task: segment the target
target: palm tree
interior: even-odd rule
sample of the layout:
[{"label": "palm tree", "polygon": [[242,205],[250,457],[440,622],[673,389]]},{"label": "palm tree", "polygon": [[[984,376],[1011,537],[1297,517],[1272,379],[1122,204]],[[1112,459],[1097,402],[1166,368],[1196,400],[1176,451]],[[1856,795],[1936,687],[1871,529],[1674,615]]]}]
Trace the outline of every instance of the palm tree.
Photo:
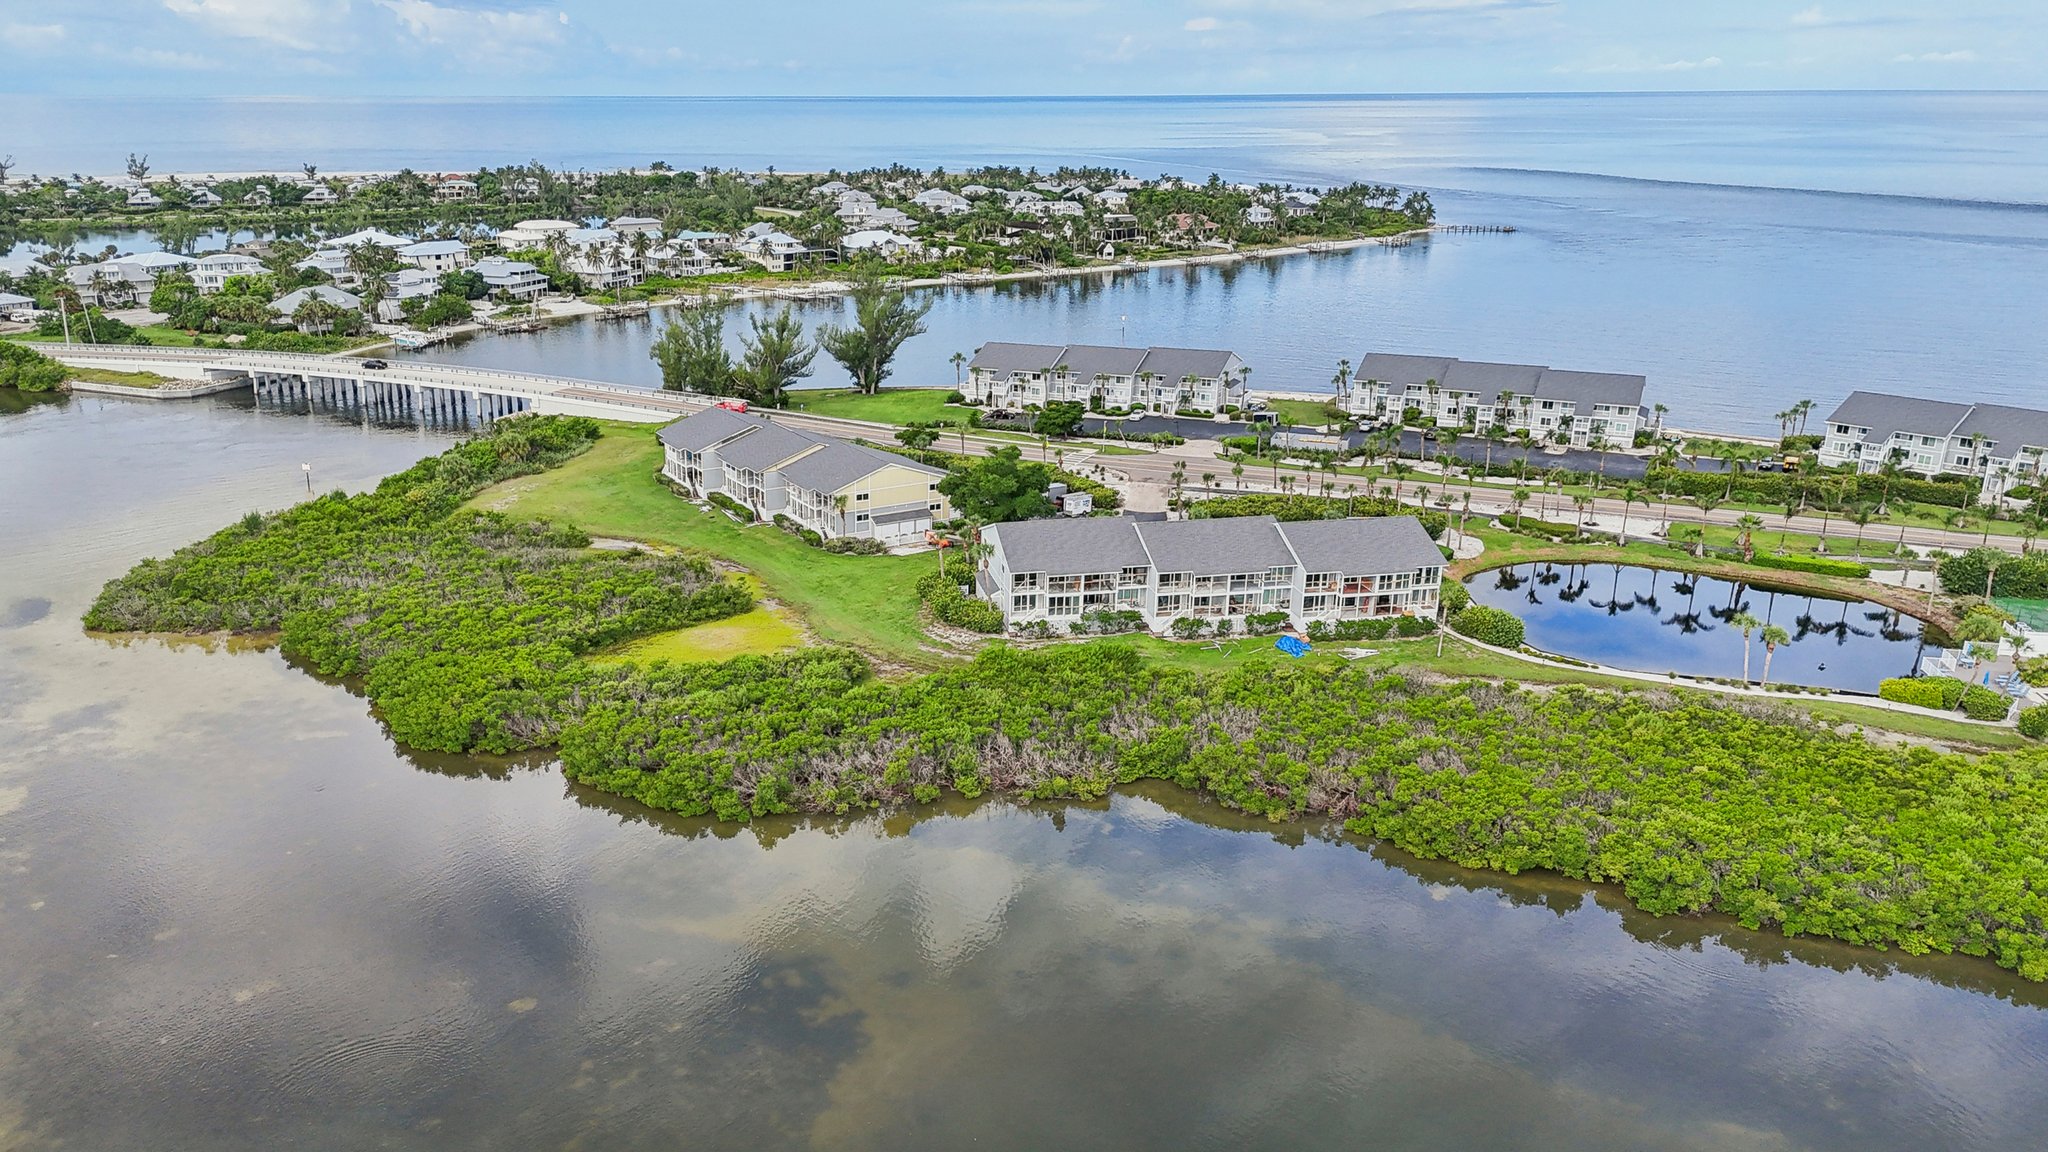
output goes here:
[{"label": "palm tree", "polygon": [[1243,484],[1244,466],[1242,462],[1238,461],[1233,463],[1231,471],[1237,490],[1243,491]]},{"label": "palm tree", "polygon": [[1704,557],[1706,544],[1707,529],[1710,523],[1709,516],[1712,510],[1722,502],[1721,498],[1708,494],[1703,494],[1693,498],[1691,502],[1699,508],[1702,514],[1700,534],[1695,546],[1694,553],[1696,557]]},{"label": "palm tree", "polygon": [[1518,527],[1523,515],[1524,507],[1530,496],[1528,489],[1518,486],[1511,492],[1511,500],[1514,508]]},{"label": "palm tree", "polygon": [[1873,509],[1871,505],[1858,503],[1845,513],[1846,517],[1856,524],[1858,528],[1855,545],[1854,555],[1860,559],[1860,547],[1864,537],[1864,531],[1873,517]]},{"label": "palm tree", "polygon": [[1340,407],[1345,407],[1348,403],[1352,366],[1348,359],[1340,359],[1338,369],[1332,381],[1337,401]]},{"label": "palm tree", "polygon": [[963,368],[968,359],[964,353],[956,351],[950,356],[949,361],[955,369],[956,375],[956,391],[960,390],[963,384]]},{"label": "palm tree", "polygon": [[1762,622],[1746,611],[1739,611],[1729,620],[1729,624],[1742,632],[1744,642],[1742,679],[1744,684],[1748,684],[1750,677],[1751,640],[1753,632],[1763,626]]},{"label": "palm tree", "polygon": [[1787,630],[1774,624],[1764,625],[1761,631],[1761,639],[1765,648],[1765,654],[1759,686],[1763,687],[1768,685],[1771,663],[1776,647],[1790,642],[1791,637]]},{"label": "palm tree", "polygon": [[1575,519],[1575,526],[1579,529],[1578,536],[1584,536],[1583,530],[1589,518],[1589,512],[1594,500],[1591,496],[1583,494],[1576,494],[1571,498],[1577,512]]},{"label": "palm tree", "polygon": [[1735,525],[1739,533],[1739,545],[1745,562],[1753,561],[1754,553],[1753,537],[1755,532],[1763,530],[1765,523],[1762,518],[1754,513],[1745,513],[1736,520]]}]

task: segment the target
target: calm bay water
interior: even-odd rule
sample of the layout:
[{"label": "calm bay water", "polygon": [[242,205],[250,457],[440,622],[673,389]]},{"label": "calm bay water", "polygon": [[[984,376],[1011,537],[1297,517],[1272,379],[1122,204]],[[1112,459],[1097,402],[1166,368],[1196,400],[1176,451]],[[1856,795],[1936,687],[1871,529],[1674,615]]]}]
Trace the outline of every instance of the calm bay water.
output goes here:
[{"label": "calm bay water", "polygon": [[[946,358],[990,339],[1194,344],[1239,350],[1263,387],[1325,389],[1339,359],[1386,349],[1644,373],[1677,424],[1769,433],[1775,412],[1804,397],[1826,409],[1854,387],[2038,405],[2048,332],[2048,93],[1769,93],[1664,95],[1062,100],[595,100],[418,102],[24,100],[22,170],[111,171],[128,150],[148,151],[160,169],[205,172],[287,167],[464,169],[536,158],[570,168],[671,163],[802,169],[875,164],[1102,163],[1138,172],[1328,183],[1369,178],[1432,189],[1446,221],[1516,225],[1516,235],[1443,237],[1401,251],[1371,250],[1240,270],[1144,273],[1101,286],[945,294],[928,334],[907,346],[899,383],[940,384],[953,377]],[[643,330],[447,348],[436,354],[622,380],[651,380]]]},{"label": "calm bay water", "polygon": [[1156,788],[1097,805],[959,805],[921,814],[735,828],[667,818],[569,786],[543,758],[513,763],[415,755],[393,748],[358,696],[299,672],[273,652],[90,639],[76,621],[101,581],[241,514],[301,499],[307,462],[319,488],[360,488],[445,442],[435,435],[255,410],[229,399],[161,406],[87,398],[16,406],[0,416],[0,484],[18,494],[0,542],[0,986],[0,1148],[102,1148],[1115,1148],[1944,1149],[2028,1147],[2048,1125],[2048,994],[1978,960],[1894,957],[1631,911],[1612,893],[1550,878],[1487,876],[1235,817]]}]

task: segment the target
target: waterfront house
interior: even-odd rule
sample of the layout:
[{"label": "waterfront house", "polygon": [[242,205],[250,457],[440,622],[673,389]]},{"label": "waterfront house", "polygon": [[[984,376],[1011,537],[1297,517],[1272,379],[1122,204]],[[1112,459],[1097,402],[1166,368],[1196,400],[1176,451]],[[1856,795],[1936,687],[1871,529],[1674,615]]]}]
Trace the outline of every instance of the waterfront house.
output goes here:
[{"label": "waterfront house", "polygon": [[258,185],[242,198],[245,205],[256,207],[267,207],[271,205],[272,199],[269,187],[265,185]]},{"label": "waterfront house", "polygon": [[663,243],[649,250],[643,261],[644,270],[650,274],[673,277],[704,275],[716,271],[716,262],[711,256],[689,241],[673,241]]},{"label": "waterfront house", "polygon": [[570,221],[550,219],[533,219],[521,221],[499,232],[497,239],[501,248],[506,251],[543,248],[552,236],[574,232],[579,226]]},{"label": "waterfront house", "polygon": [[1151,630],[1165,632],[1177,618],[1230,622],[1241,633],[1245,617],[1283,612],[1296,629],[1318,620],[1331,622],[1406,615],[1429,617],[1436,613],[1445,560],[1417,519],[1409,516],[1282,523],[1269,516],[1141,522],[1123,517],[1067,518],[996,524],[981,530],[985,554],[976,576],[975,592],[1000,610],[1009,626],[1043,620],[1067,628],[1092,611],[1137,611]]},{"label": "waterfront house", "polygon": [[765,521],[783,515],[826,538],[871,538],[896,545],[919,542],[936,521],[952,518],[949,504],[936,485],[947,473],[902,456],[774,422],[765,417],[713,407],[666,426],[657,434],[664,447],[663,473],[694,499],[722,493]]},{"label": "waterfront house", "polygon": [[609,228],[578,228],[562,234],[566,249],[565,270],[581,277],[592,290],[601,291],[638,284],[644,277],[642,262],[630,245],[620,235]]},{"label": "waterfront house", "polygon": [[396,322],[404,318],[404,302],[412,299],[429,300],[440,293],[441,275],[412,266],[385,276],[386,290],[378,301],[377,318],[385,322]]},{"label": "waterfront house", "polygon": [[1377,421],[1408,422],[1474,431],[1499,428],[1509,435],[1525,431],[1539,443],[1565,442],[1583,448],[1599,440],[1613,447],[1628,447],[1650,422],[1642,400],[1647,381],[1640,375],[1559,370],[1537,365],[1466,361],[1448,357],[1373,353],[1362,357],[1343,405],[1348,413]]},{"label": "waterfront house", "polygon": [[1101,234],[1104,241],[1111,244],[1127,244],[1142,243],[1143,236],[1137,217],[1127,213],[1105,213],[1102,219]]},{"label": "waterfront house", "polygon": [[1063,346],[990,342],[979,348],[970,364],[963,392],[969,402],[1000,407],[1041,407],[1051,402],[1076,401],[1114,410],[1126,409],[1165,414],[1187,411],[1213,415],[1232,402],[1243,387],[1247,365],[1230,351],[1157,347],[1143,348],[1079,345]]},{"label": "waterfront house", "polygon": [[[740,255],[772,272],[785,272],[793,270],[808,262],[820,260],[829,262],[838,258],[831,250],[810,248],[801,241],[770,226],[756,225],[749,227],[744,239],[734,249]],[[765,231],[755,232],[754,229],[763,227]]]},{"label": "waterfront house", "polygon": [[157,276],[167,269],[184,269],[197,262],[191,258],[163,252],[154,252],[119,257],[113,260],[69,267],[62,272],[84,305],[98,307],[138,306],[147,302],[154,288]]},{"label": "waterfront house", "polygon": [[196,289],[203,294],[214,294],[222,290],[228,279],[237,276],[253,276],[265,274],[266,268],[260,260],[242,253],[220,252],[200,257],[188,270]]},{"label": "waterfront house", "polygon": [[1250,227],[1270,227],[1276,223],[1277,217],[1274,211],[1268,206],[1261,204],[1252,204],[1244,211],[1244,222]]},{"label": "waterfront house", "polygon": [[704,252],[714,254],[728,250],[733,246],[733,237],[728,234],[711,231],[686,229],[677,232],[670,238],[672,243],[692,245]]},{"label": "waterfront house", "polygon": [[455,272],[467,267],[470,261],[469,246],[457,239],[420,241],[396,249],[398,259],[414,268],[439,275]]},{"label": "waterfront house", "polygon": [[144,187],[130,191],[126,197],[126,205],[132,208],[153,209],[161,206],[163,202],[157,194],[148,188]]},{"label": "waterfront house", "polygon": [[367,244],[391,250],[395,252],[414,243],[410,238],[371,228],[367,228],[346,234],[321,240],[317,247],[321,249],[342,251]]},{"label": "waterfront house", "polygon": [[1321,198],[1316,194],[1305,191],[1292,191],[1284,194],[1281,198],[1282,211],[1289,217],[1300,217],[1312,214],[1320,204]]},{"label": "waterfront house", "polygon": [[1853,465],[1859,472],[1878,472],[1888,464],[1902,470],[1931,476],[1945,474],[1981,478],[1980,500],[1994,503],[2019,484],[2040,484],[2044,455],[2048,455],[2048,411],[2000,405],[1931,400],[1855,390],[1827,418],[1818,456],[1825,466]]},{"label": "waterfront house", "polygon": [[[317,300],[345,311],[359,311],[362,306],[361,298],[351,293],[326,285],[314,285],[288,293],[272,302],[269,307],[273,315],[286,320],[292,320],[300,307],[311,300]],[[301,331],[313,331],[321,325],[299,324]]]},{"label": "waterfront house", "polygon": [[848,257],[860,253],[872,253],[888,260],[895,260],[899,258],[915,258],[923,254],[924,246],[918,241],[908,236],[882,229],[868,229],[851,233],[841,239],[841,249]]},{"label": "waterfront house", "polygon": [[194,207],[218,207],[222,202],[221,197],[210,188],[199,187],[192,190],[187,197],[187,204]]},{"label": "waterfront house", "polygon": [[1206,217],[1196,214],[1182,212],[1169,215],[1161,221],[1159,232],[1161,241],[1170,243],[1187,244],[1200,242],[1213,238],[1216,232],[1216,225]]},{"label": "waterfront house", "polygon": [[464,202],[477,200],[479,190],[477,184],[473,181],[461,178],[442,179],[433,189],[434,200],[438,203]]},{"label": "waterfront house", "polygon": [[338,202],[339,198],[331,188],[324,184],[314,184],[309,188],[301,199],[301,203],[312,204],[332,204]]},{"label": "waterfront house", "polygon": [[471,269],[481,276],[494,295],[504,298],[526,301],[534,299],[545,292],[549,284],[548,277],[532,263],[510,259],[502,256],[491,256],[476,262]]},{"label": "waterfront house", "polygon": [[335,282],[344,286],[354,285],[357,277],[347,269],[347,255],[343,250],[322,248],[317,250],[307,257],[294,263],[293,268],[300,271],[315,270],[322,272]]}]

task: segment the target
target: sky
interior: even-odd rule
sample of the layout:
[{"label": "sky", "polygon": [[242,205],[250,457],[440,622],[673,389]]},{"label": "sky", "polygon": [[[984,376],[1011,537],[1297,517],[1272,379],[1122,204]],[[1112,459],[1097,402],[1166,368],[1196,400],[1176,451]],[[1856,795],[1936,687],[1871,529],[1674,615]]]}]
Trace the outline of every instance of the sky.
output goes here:
[{"label": "sky", "polygon": [[742,4],[683,0],[173,0],[0,0],[0,91],[46,95],[308,96],[839,95],[1058,95],[1804,89],[2048,89],[2048,3],[2043,0],[1788,0],[857,0],[757,0]]}]

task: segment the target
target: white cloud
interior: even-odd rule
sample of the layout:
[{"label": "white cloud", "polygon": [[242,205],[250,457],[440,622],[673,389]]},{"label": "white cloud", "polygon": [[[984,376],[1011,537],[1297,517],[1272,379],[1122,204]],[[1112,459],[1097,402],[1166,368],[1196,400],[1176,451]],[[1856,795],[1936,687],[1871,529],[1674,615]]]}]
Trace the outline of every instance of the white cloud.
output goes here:
[{"label": "white cloud", "polygon": [[1817,27],[1829,23],[1829,19],[1825,15],[1821,6],[1817,5],[1794,14],[1791,18],[1791,23],[1796,26],[1803,27]]},{"label": "white cloud", "polygon": [[349,0],[164,0],[164,7],[176,15],[196,21],[223,35],[268,41],[302,52],[337,51],[349,46],[350,38],[343,35],[351,8]]},{"label": "white cloud", "polygon": [[1975,62],[1977,55],[1973,50],[1962,49],[1944,52],[1929,52],[1917,54],[1906,53],[1894,57],[1893,63],[1929,63],[1942,64]]},{"label": "white cloud", "polygon": [[1220,22],[1217,18],[1209,16],[1190,18],[1183,26],[1184,30],[1191,32],[1207,32],[1217,30],[1220,26]]},{"label": "white cloud", "polygon": [[30,24],[10,23],[0,27],[0,41],[17,48],[28,50],[49,47],[64,39],[67,33],[63,24]]},{"label": "white cloud", "polygon": [[517,10],[468,9],[436,4],[428,0],[376,0],[377,4],[392,13],[407,32],[423,43],[446,47],[473,63],[500,63],[528,61],[540,57],[544,49],[562,43],[562,29],[571,22],[566,11],[539,9]]}]

